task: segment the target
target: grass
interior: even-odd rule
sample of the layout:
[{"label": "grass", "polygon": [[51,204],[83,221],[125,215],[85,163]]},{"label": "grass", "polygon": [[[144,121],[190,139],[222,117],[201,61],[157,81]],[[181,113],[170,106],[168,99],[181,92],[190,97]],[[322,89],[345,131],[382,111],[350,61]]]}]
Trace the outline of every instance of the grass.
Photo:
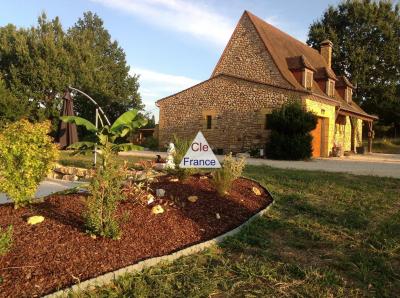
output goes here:
[{"label": "grass", "polygon": [[[390,139],[384,138],[382,139],[374,139],[373,142],[373,152],[377,153],[396,154],[400,154],[400,139]],[[365,143],[365,146],[367,146],[367,143]]]},{"label": "grass", "polygon": [[[59,158],[58,163],[65,166],[71,166],[85,168],[92,168],[93,166],[93,155],[72,155],[72,151],[61,151],[60,149],[59,154]],[[118,163],[123,164],[125,160],[128,164],[128,166],[133,166],[133,164],[139,162],[139,161],[147,159],[146,157],[124,156],[118,156],[117,159]]]},{"label": "grass", "polygon": [[139,273],[125,275],[106,287],[100,287],[94,290],[72,294],[73,297],[366,297],[396,297],[400,292],[400,180],[395,179],[332,173],[277,169],[251,166],[246,168],[245,175],[257,180],[269,189],[277,201],[265,216],[255,221],[239,234],[226,240],[223,244],[198,254],[182,258],[172,263],[150,268]]}]

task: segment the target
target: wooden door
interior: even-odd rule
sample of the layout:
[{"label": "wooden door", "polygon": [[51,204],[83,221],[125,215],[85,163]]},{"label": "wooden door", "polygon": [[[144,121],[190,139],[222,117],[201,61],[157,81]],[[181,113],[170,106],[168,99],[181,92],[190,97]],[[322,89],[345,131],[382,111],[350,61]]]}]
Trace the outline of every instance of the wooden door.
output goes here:
[{"label": "wooden door", "polygon": [[312,156],[315,157],[319,157],[321,156],[322,134],[322,125],[323,119],[319,117],[318,120],[316,128],[312,131],[311,132],[312,138],[313,136],[312,145],[312,151],[313,149]]}]

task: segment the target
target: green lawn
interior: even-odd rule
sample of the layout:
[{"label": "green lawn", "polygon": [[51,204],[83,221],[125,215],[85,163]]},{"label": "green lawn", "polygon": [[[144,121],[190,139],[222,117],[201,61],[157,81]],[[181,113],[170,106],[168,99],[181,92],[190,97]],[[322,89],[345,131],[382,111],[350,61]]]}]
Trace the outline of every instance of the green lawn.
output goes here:
[{"label": "green lawn", "polygon": [[255,221],[238,235],[225,241],[222,245],[202,253],[180,259],[173,263],[148,269],[141,273],[125,276],[106,287],[99,288],[95,291],[74,294],[75,297],[263,297],[355,297],[359,296],[382,297],[398,297],[400,290],[400,180],[396,179],[305,171],[275,169],[267,167],[248,167],[245,174],[259,181],[271,191],[276,201],[266,216]]},{"label": "green lawn", "polygon": [[[374,139],[373,142],[373,152],[377,153],[396,154],[400,154],[400,139]],[[365,146],[367,146],[367,143],[365,143]]]},{"label": "green lawn", "polygon": [[[71,166],[85,168],[92,168],[93,164],[93,155],[72,155],[72,151],[63,151],[59,151],[60,156],[58,162],[62,165],[67,166]],[[133,166],[133,164],[141,160],[143,160],[148,159],[143,157],[123,156],[118,156],[117,161],[122,164],[125,160],[126,162],[127,160],[128,166]]]}]

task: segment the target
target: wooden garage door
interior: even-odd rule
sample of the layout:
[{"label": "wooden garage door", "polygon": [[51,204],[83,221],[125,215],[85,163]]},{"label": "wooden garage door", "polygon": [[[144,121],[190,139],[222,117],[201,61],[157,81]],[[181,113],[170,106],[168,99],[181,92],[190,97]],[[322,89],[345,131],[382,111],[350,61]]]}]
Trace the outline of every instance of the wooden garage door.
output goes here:
[{"label": "wooden garage door", "polygon": [[311,132],[312,138],[313,136],[312,145],[313,152],[312,155],[314,157],[319,157],[321,156],[321,152],[322,134],[322,118],[318,118],[318,120],[316,128],[312,131]]}]

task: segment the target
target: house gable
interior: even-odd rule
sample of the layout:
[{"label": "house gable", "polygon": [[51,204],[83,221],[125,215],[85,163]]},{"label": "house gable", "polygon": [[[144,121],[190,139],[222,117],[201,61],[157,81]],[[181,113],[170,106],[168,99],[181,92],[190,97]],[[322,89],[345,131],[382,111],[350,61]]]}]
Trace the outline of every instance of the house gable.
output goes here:
[{"label": "house gable", "polygon": [[225,74],[269,84],[289,88],[294,88],[283,77],[280,72],[250,18],[247,13],[244,13],[241,18],[231,38],[213,72],[212,77],[214,77],[220,74]]}]

